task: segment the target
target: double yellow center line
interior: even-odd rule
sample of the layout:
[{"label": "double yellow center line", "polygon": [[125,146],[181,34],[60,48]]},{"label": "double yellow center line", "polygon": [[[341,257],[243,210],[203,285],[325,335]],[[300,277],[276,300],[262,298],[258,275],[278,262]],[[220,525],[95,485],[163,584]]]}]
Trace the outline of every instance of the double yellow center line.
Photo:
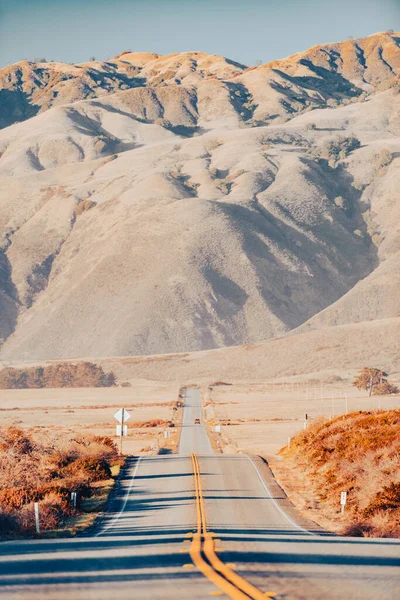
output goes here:
[{"label": "double yellow center line", "polygon": [[268,595],[264,593],[236,573],[227,565],[220,560],[215,551],[213,534],[207,531],[206,517],[198,457],[193,453],[191,456],[192,460],[195,485],[197,520],[197,531],[193,536],[190,551],[191,558],[196,567],[211,581],[221,590],[227,595],[234,600],[265,600]]}]

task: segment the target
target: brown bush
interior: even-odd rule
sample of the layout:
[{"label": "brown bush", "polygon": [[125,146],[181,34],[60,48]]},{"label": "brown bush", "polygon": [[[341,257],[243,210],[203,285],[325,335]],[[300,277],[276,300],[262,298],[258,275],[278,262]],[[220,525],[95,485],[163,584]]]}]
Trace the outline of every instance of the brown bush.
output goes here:
[{"label": "brown bush", "polygon": [[116,59],[118,59],[123,56],[127,54],[132,53],[132,50],[125,50],[123,51],[119,54],[114,57]]},{"label": "brown bush", "polygon": [[27,454],[31,453],[35,446],[32,440],[22,429],[12,426],[2,431],[3,435],[0,435],[0,451],[7,451],[13,449],[22,454]]},{"label": "brown bush", "polygon": [[105,373],[101,366],[88,362],[81,362],[79,363],[58,363],[50,365],[46,367],[35,367],[24,369],[7,368],[0,370],[0,389],[41,388],[82,387],[109,387],[114,386],[116,382],[113,372]]},{"label": "brown bush", "polygon": [[71,514],[71,507],[69,503],[58,495],[53,493],[48,493],[39,504],[39,517],[41,530],[49,530],[57,528],[65,519],[65,518]]},{"label": "brown bush", "polygon": [[369,537],[369,535],[372,531],[372,527],[366,523],[362,522],[356,522],[349,525],[345,527],[344,531],[344,535],[354,537]]},{"label": "brown bush", "polygon": [[347,501],[345,518],[351,521],[349,525],[361,527],[361,535],[400,535],[400,410],[369,412],[363,411],[341,416],[329,422],[322,420],[313,423],[291,440],[290,449],[286,448],[280,452],[292,456],[296,467],[307,476],[312,488],[328,511],[335,505],[340,512],[339,496],[341,491],[347,491]]},{"label": "brown bush", "polygon": [[104,436],[78,436],[73,439],[58,436],[53,439],[41,438],[39,434],[12,428],[0,428],[0,517],[1,533],[6,534],[16,533],[34,534],[33,503],[39,501],[41,514],[44,520],[43,529],[57,527],[69,513],[71,491],[76,491],[80,497],[90,497],[92,493],[91,483],[111,478],[111,466],[117,459],[117,449],[111,438]]},{"label": "brown bush", "polygon": [[373,390],[373,395],[386,395],[395,394],[399,393],[399,389],[395,386],[391,384],[387,381],[382,381],[382,382],[376,385]]},{"label": "brown bush", "polygon": [[96,435],[92,437],[92,441],[95,443],[106,446],[106,447],[110,448],[114,451],[116,449],[114,441],[110,437],[106,436],[104,436]]},{"label": "brown bush", "polygon": [[96,206],[96,202],[95,202],[91,200],[87,199],[85,200],[81,200],[77,205],[75,211],[75,215],[78,216]]},{"label": "brown bush", "polygon": [[89,482],[94,482],[111,478],[111,470],[109,464],[104,458],[90,457],[81,458],[71,463],[62,470],[63,477],[83,477]]},{"label": "brown bush", "polygon": [[363,512],[364,516],[369,516],[379,511],[384,510],[396,510],[400,509],[400,482],[396,483],[392,482],[389,486],[384,486],[382,490],[377,493],[374,499]]},{"label": "brown bush", "polygon": [[30,489],[18,488],[11,487],[0,490],[0,505],[15,509],[19,508],[24,505],[37,500],[39,496],[38,492],[34,489]]}]

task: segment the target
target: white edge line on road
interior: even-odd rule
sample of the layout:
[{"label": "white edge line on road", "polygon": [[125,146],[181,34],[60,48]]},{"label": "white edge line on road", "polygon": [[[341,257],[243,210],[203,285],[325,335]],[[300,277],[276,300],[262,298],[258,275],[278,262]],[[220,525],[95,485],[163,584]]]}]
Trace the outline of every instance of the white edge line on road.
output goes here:
[{"label": "white edge line on road", "polygon": [[314,533],[313,533],[302,527],[293,521],[285,512],[279,505],[275,500],[270,492],[257,467],[251,457],[247,455],[248,460],[250,461],[254,468],[262,484],[270,499],[273,503],[277,509],[288,522],[296,528],[300,530],[308,535],[319,535]]},{"label": "white edge line on road", "polygon": [[135,476],[136,476],[139,465],[142,459],[142,456],[140,456],[135,466],[134,472],[133,472],[130,484],[124,499],[122,507],[120,511],[112,520],[108,525],[100,530],[94,537],[98,537],[111,528],[112,528],[115,523],[120,517],[124,511],[130,495],[132,488]]}]

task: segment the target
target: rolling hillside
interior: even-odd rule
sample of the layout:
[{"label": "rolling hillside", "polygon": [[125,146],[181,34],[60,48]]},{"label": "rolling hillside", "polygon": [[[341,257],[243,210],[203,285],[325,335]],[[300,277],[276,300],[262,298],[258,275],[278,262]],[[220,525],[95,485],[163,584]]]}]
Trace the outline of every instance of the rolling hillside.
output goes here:
[{"label": "rolling hillside", "polygon": [[80,356],[104,357],[198,351],[233,345],[258,343],[287,333],[397,317],[400,313],[399,287],[400,69],[400,34],[385,34],[316,47],[281,61],[248,68],[224,58],[193,52],[163,57],[144,53],[126,53],[106,63],[91,62],[79,65],[22,62],[0,70],[0,251],[0,336],[5,340],[0,356],[5,360],[64,358]]}]

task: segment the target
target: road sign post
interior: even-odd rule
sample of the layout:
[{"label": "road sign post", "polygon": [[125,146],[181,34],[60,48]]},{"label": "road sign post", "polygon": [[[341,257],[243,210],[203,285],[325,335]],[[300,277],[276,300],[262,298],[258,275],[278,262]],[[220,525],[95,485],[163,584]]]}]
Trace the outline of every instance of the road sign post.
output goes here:
[{"label": "road sign post", "polygon": [[341,492],[340,500],[341,508],[341,512],[343,515],[345,508],[345,507],[347,500],[347,492],[343,491],[345,492]]},{"label": "road sign post", "polygon": [[37,534],[40,534],[40,530],[39,515],[39,506],[38,502],[35,502],[34,504],[35,520],[36,530]]},{"label": "road sign post", "polygon": [[127,436],[127,426],[124,424],[128,421],[131,416],[129,412],[125,408],[121,408],[116,412],[114,416],[116,420],[120,422],[120,426],[117,426],[116,435],[120,437],[120,455],[122,455],[123,443],[123,437]]}]

